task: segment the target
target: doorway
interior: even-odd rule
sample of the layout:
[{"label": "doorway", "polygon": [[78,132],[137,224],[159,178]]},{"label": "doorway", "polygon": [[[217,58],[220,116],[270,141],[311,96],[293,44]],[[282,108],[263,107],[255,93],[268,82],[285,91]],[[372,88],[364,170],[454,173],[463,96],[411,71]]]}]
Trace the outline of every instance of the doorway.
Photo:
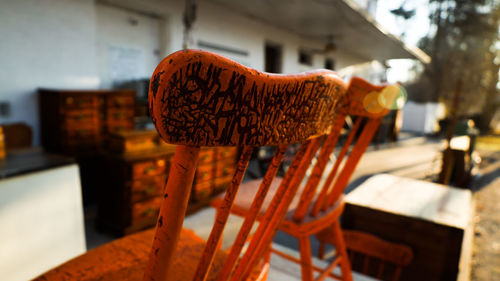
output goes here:
[{"label": "doorway", "polygon": [[274,73],[281,73],[282,71],[282,49],[281,45],[272,43],[266,43],[265,48],[265,69],[263,69],[267,72]]}]

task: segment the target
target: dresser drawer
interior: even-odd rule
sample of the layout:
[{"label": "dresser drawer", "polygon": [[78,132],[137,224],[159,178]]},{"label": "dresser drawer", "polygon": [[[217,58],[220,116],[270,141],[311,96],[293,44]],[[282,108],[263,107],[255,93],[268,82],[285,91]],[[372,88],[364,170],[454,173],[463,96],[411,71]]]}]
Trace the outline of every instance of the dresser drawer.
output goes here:
[{"label": "dresser drawer", "polygon": [[230,162],[228,163],[218,163],[216,169],[216,178],[220,178],[224,177],[233,176],[234,173],[236,169],[236,166],[234,162]]},{"label": "dresser drawer", "polygon": [[137,202],[149,198],[162,195],[165,183],[166,176],[156,176],[156,177],[140,180],[136,180],[130,183],[131,195],[131,202]]},{"label": "dresser drawer", "polygon": [[198,167],[196,169],[195,178],[198,183],[210,180],[216,177],[216,169],[215,165],[211,164],[207,164],[209,165],[198,165]]},{"label": "dresser drawer", "polygon": [[132,210],[131,223],[132,225],[140,223],[143,221],[153,219],[158,215],[162,201],[162,197],[157,197],[152,199],[136,203],[132,205]]},{"label": "dresser drawer", "polygon": [[124,140],[115,138],[111,138],[113,139],[108,139],[108,148],[113,151],[122,152],[140,151],[141,150],[152,149],[156,147],[156,143],[154,139],[140,138]]},{"label": "dresser drawer", "polygon": [[124,121],[116,122],[107,122],[106,127],[106,132],[111,133],[118,133],[126,131],[129,131],[134,129],[134,124],[132,120],[122,120]]},{"label": "dresser drawer", "polygon": [[67,110],[62,116],[63,120],[77,121],[98,120],[98,111],[94,109],[90,108],[92,109],[79,109]]},{"label": "dresser drawer", "polygon": [[112,96],[108,96],[106,99],[106,103],[107,107],[121,108],[122,107],[133,107],[135,102],[134,97],[135,96],[129,95],[116,95]]},{"label": "dresser drawer", "polygon": [[209,198],[212,194],[215,187],[215,180],[209,180],[207,181],[199,182],[195,182],[192,189],[192,199],[195,201],[203,201]]},{"label": "dresser drawer", "polygon": [[210,148],[211,149],[202,149],[199,154],[199,160],[198,165],[207,164],[207,163],[211,163],[215,160],[214,159],[215,154],[214,149]]},{"label": "dresser drawer", "polygon": [[167,170],[167,161],[164,159],[157,159],[159,160],[147,161],[135,162],[132,166],[132,177],[133,179],[137,179],[165,174]]},{"label": "dresser drawer", "polygon": [[91,119],[85,119],[81,120],[73,119],[67,119],[63,121],[63,127],[67,130],[89,129],[95,128],[98,130],[99,125],[99,121],[96,117]]},{"label": "dresser drawer", "polygon": [[230,159],[235,159],[237,152],[237,147],[218,147],[217,150],[216,155],[216,159],[218,160],[232,158]]},{"label": "dresser drawer", "polygon": [[231,183],[232,179],[232,176],[228,176],[230,177],[219,178],[215,180],[214,193],[218,193],[219,192],[224,191],[228,188]]},{"label": "dresser drawer", "polygon": [[217,178],[225,177],[233,175],[236,169],[234,161],[230,161],[225,163],[215,163],[200,165],[196,168],[195,178],[197,182],[201,182]]},{"label": "dresser drawer", "polygon": [[64,137],[67,139],[75,139],[79,138],[86,139],[97,139],[99,135],[99,128],[96,126],[92,124],[84,124],[86,125],[78,126],[70,126],[72,127],[66,126],[64,129]]},{"label": "dresser drawer", "polygon": [[87,136],[79,136],[67,137],[62,140],[62,144],[68,146],[83,146],[87,145],[94,146],[98,144],[99,140],[100,140],[98,135],[89,135]]},{"label": "dresser drawer", "polygon": [[107,110],[107,118],[108,122],[119,121],[125,120],[132,121],[133,121],[134,115],[134,111],[133,109],[129,109],[117,108],[119,109],[113,108],[111,108]]},{"label": "dresser drawer", "polygon": [[97,108],[98,106],[98,97],[93,95],[84,95],[74,94],[76,95],[71,95],[67,96],[62,99],[63,103],[63,108],[71,109],[76,108]]}]

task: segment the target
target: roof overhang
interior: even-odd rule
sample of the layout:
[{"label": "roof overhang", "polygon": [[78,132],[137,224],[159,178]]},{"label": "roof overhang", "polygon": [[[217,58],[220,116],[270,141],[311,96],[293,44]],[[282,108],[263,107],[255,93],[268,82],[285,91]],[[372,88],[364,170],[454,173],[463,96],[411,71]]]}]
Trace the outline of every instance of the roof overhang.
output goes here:
[{"label": "roof overhang", "polygon": [[405,45],[402,41],[384,29],[364,10],[351,0],[251,0],[212,0],[210,1],[276,26],[289,30],[302,36],[322,41],[326,44],[329,37],[333,36],[337,48],[345,50],[367,61],[372,60],[385,61],[391,59],[416,59],[424,63],[430,63],[430,57],[418,48]]}]

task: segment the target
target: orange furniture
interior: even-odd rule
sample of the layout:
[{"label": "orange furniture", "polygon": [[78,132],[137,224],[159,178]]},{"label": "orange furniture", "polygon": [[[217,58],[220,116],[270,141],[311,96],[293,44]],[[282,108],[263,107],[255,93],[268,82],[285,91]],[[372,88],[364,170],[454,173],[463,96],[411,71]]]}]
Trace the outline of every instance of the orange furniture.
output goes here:
[{"label": "orange furniture", "polygon": [[[268,267],[269,246],[305,174],[325,135],[331,130],[338,102],[347,91],[343,81],[330,71],[320,71],[294,75],[277,75],[258,72],[214,54],[201,51],[185,50],[174,53],[163,60],[154,72],[150,87],[149,102],[152,119],[161,137],[168,143],[178,145],[173,158],[154,235],[150,230],[126,237],[93,250],[39,277],[38,280],[139,280],[145,268],[144,280],[222,280],[265,279]],[[242,146],[242,152],[231,182],[221,203],[209,239],[205,241],[182,227],[201,146]],[[217,248],[248,163],[255,147],[276,144],[278,149],[253,201],[248,214],[231,249],[226,252]],[[292,143],[302,143],[289,169],[260,218],[260,224],[244,251],[244,245],[287,147]],[[149,260],[146,264],[145,253],[150,246]]]},{"label": "orange furniture", "polygon": [[[301,186],[298,196],[293,200],[286,216],[278,229],[298,238],[301,260],[273,249],[273,252],[283,257],[301,264],[302,280],[314,280],[313,270],[321,272],[317,280],[321,280],[327,277],[339,278],[343,280],[352,280],[350,268],[338,219],[342,212],[344,205],[342,193],[361,157],[369,144],[381,121],[382,117],[388,113],[390,105],[396,96],[394,91],[386,91],[384,86],[375,86],[360,78],[353,78],[350,83],[346,94],[340,103],[331,133],[327,136],[317,157],[316,162],[306,183]],[[326,229],[330,230],[333,242],[337,250],[337,258],[325,269],[320,269],[312,264],[310,236]],[[242,191],[236,199],[231,213],[241,216],[248,216],[252,210],[251,203],[247,198],[251,198],[256,193],[261,180],[254,180],[242,185]],[[348,115],[357,119],[336,159],[335,163],[329,170],[325,181],[321,184],[321,179],[330,158],[333,153],[345,119]],[[212,201],[212,206],[221,210],[223,201],[221,196]],[[339,264],[341,268],[342,276],[335,275],[331,272]],[[279,179],[271,187],[270,194],[275,194]],[[270,201],[266,198],[266,203],[261,215],[265,212]],[[288,183],[282,181],[281,185]],[[348,152],[352,144],[352,149]]]},{"label": "orange furniture", "polygon": [[85,158],[96,154],[102,146],[105,134],[131,130],[134,128],[134,117],[135,91],[131,90],[63,90],[39,89],[41,130],[41,141],[43,146],[47,151],[60,153],[81,158]]},{"label": "orange furniture", "polygon": [[[376,278],[380,280],[396,281],[400,279],[402,269],[412,261],[413,257],[413,252],[411,248],[406,245],[388,242],[368,233],[352,230],[343,230],[343,236],[349,257],[350,262],[353,268],[358,269],[362,273]],[[324,231],[315,235],[320,241],[320,247],[318,255],[320,259],[324,259],[324,250],[326,242],[334,245],[335,241],[328,231]]]}]

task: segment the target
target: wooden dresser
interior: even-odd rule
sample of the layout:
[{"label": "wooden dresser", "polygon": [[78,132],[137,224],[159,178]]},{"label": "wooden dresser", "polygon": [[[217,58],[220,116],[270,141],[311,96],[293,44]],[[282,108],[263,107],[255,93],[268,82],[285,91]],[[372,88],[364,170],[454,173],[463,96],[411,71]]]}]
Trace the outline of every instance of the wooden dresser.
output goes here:
[{"label": "wooden dresser", "polygon": [[107,154],[103,156],[103,166],[100,187],[100,199],[98,203],[98,217],[97,221],[99,228],[111,231],[121,235],[131,233],[155,225],[161,202],[162,193],[168,174],[170,166],[170,159],[173,155],[176,146],[162,146],[152,149],[137,151],[121,154]]},{"label": "wooden dresser", "polygon": [[223,191],[228,187],[236,168],[237,147],[215,147],[213,148],[203,148],[200,152],[198,166],[196,170],[191,197],[191,202],[196,203],[206,204],[211,197],[217,193]]},{"label": "wooden dresser", "polygon": [[134,98],[135,92],[131,90],[57,90],[39,89],[42,138],[42,144],[46,150],[73,156],[95,154],[100,147],[104,136],[109,133],[134,129]]},{"label": "wooden dresser", "polygon": [[[103,157],[99,188],[100,192],[100,200],[98,204],[98,225],[100,229],[110,231],[120,235],[132,233],[155,225],[161,202],[164,187],[167,180],[170,167],[170,162],[175,150],[175,146],[165,144],[157,140],[156,132],[141,132],[136,131],[116,134],[111,134]],[[197,169],[195,175],[188,212],[193,212],[202,207],[207,205],[212,196],[221,191],[225,190],[231,181],[235,168],[237,148],[202,148]]]}]

